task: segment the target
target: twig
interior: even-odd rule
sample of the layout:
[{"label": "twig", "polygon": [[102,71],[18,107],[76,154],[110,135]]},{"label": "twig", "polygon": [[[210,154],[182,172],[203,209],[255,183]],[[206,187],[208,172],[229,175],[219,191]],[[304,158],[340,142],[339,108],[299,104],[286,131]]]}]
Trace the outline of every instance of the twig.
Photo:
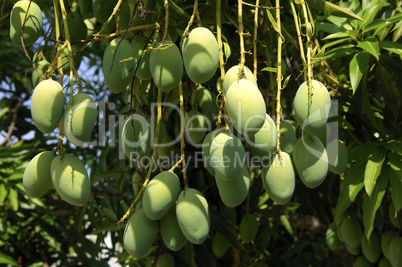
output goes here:
[{"label": "twig", "polygon": [[256,0],[256,4],[254,18],[254,27],[253,46],[253,68],[254,66],[253,73],[255,78],[257,81],[257,46],[258,22],[258,12],[259,0]]},{"label": "twig", "polygon": [[276,149],[279,154],[281,150],[280,145],[280,126],[282,114],[281,101],[280,103],[281,97],[281,92],[282,88],[281,86],[282,76],[281,72],[282,44],[283,42],[281,32],[280,8],[280,0],[276,0],[276,17],[278,28],[278,33],[277,54],[277,80],[276,78],[277,84],[277,96],[276,115],[277,141],[277,145]]},{"label": "twig", "polygon": [[30,95],[28,93],[20,102],[19,101],[13,109],[9,111],[13,113],[13,114],[11,123],[7,132],[7,136],[5,138],[0,144],[0,146],[2,146],[6,144],[8,141],[11,146],[11,138],[13,131],[14,130],[17,118],[17,113],[19,109],[26,100],[29,99]]}]

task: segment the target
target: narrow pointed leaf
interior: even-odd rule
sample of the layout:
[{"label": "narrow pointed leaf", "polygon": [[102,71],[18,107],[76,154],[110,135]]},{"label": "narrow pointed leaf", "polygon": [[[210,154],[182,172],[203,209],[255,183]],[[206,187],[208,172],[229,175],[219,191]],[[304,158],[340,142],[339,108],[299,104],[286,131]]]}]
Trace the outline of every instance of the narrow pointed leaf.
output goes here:
[{"label": "narrow pointed leaf", "polygon": [[352,55],[356,53],[356,50],[353,45],[343,45],[345,46],[337,47],[326,52],[324,54],[321,58],[324,59],[336,59],[342,57],[349,56],[347,55]]},{"label": "narrow pointed leaf", "polygon": [[374,56],[378,61],[379,53],[379,42],[377,38],[372,36],[367,38],[364,41],[360,42],[358,42],[358,46],[367,52],[368,52]]},{"label": "narrow pointed leaf", "polygon": [[402,208],[402,168],[401,157],[399,154],[393,153],[389,153],[388,158],[388,162],[391,168],[392,169],[390,173],[391,189],[391,196],[395,211],[397,214]]},{"label": "narrow pointed leaf", "polygon": [[365,167],[364,182],[365,190],[369,197],[370,197],[373,191],[376,184],[378,178],[381,172],[382,166],[386,156],[387,152],[386,150],[382,149],[380,150],[379,150],[370,157],[367,162],[366,169]]},{"label": "narrow pointed leaf", "polygon": [[355,19],[363,21],[363,19],[361,18],[350,10],[350,9],[342,7],[327,1],[323,0],[307,0],[308,5],[313,8],[326,14],[332,15],[340,17],[343,17]]},{"label": "narrow pointed leaf", "polygon": [[19,266],[18,262],[15,260],[10,256],[1,252],[0,253],[0,264],[4,264],[14,266]]},{"label": "narrow pointed leaf", "polygon": [[360,52],[355,54],[350,62],[349,69],[350,80],[351,82],[353,93],[354,94],[366,70],[367,70],[370,56],[370,54],[366,52]]},{"label": "narrow pointed leaf", "polygon": [[15,211],[17,211],[19,206],[18,196],[18,192],[12,188],[10,188],[9,194],[8,196],[8,200],[9,198],[11,208]]},{"label": "narrow pointed leaf", "polygon": [[335,209],[334,213],[334,217],[337,218],[341,217],[343,214],[349,207],[363,187],[364,185],[364,172],[367,161],[362,161],[355,163],[349,172],[345,175],[344,180],[342,183],[340,192]]},{"label": "narrow pointed leaf", "polygon": [[385,169],[378,178],[374,189],[370,197],[366,193],[363,197],[363,208],[362,206],[363,220],[364,232],[366,237],[369,238],[373,230],[375,217],[377,211],[380,206],[382,201],[385,194],[388,183],[390,167],[386,167]]},{"label": "narrow pointed leaf", "polygon": [[388,50],[388,51],[402,56],[402,44],[400,43],[389,41],[381,41],[379,44],[382,49]]},{"label": "narrow pointed leaf", "polygon": [[6,184],[2,183],[1,185],[0,183],[0,204],[4,204],[3,203],[5,200],[8,194],[9,188],[10,187]]}]

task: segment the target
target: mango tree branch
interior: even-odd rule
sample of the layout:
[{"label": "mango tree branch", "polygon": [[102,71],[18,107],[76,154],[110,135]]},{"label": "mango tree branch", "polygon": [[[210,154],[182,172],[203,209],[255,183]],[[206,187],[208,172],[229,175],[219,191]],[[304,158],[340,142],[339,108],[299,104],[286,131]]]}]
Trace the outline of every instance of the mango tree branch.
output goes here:
[{"label": "mango tree branch", "polygon": [[281,150],[280,145],[280,126],[282,114],[281,102],[281,94],[282,88],[281,83],[282,79],[281,68],[281,60],[282,44],[283,42],[281,32],[280,8],[280,0],[276,0],[276,19],[278,27],[278,32],[277,53],[277,80],[276,78],[277,84],[277,95],[276,116],[277,138],[277,145],[276,150],[277,150],[279,154]]}]

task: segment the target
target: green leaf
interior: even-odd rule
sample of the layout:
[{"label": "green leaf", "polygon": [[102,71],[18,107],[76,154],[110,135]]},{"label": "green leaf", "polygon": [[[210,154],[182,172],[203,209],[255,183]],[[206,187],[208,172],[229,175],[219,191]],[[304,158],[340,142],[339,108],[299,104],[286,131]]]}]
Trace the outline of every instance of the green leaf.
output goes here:
[{"label": "green leaf", "polygon": [[8,196],[8,200],[9,198],[11,208],[15,211],[17,211],[19,206],[18,196],[18,192],[12,188],[10,188],[9,194]]},{"label": "green leaf", "polygon": [[104,207],[103,209],[103,213],[104,212],[106,216],[115,221],[119,220],[118,219],[116,213],[110,208]]},{"label": "green leaf", "polygon": [[402,56],[402,44],[400,43],[389,41],[381,41],[379,44],[381,48],[386,50],[392,53],[394,53]]},{"label": "green leaf", "polygon": [[120,175],[121,173],[121,171],[107,171],[109,172],[105,172],[99,173],[92,177],[91,180],[92,185],[99,181],[103,179],[106,179],[112,177],[116,175]]},{"label": "green leaf", "polygon": [[344,46],[338,47],[330,50],[324,53],[324,55],[320,58],[325,59],[336,59],[342,57],[344,57],[350,55],[354,55],[356,52],[355,46],[353,45],[346,45]]},{"label": "green leaf", "polygon": [[363,21],[364,20],[357,15],[347,8],[342,7],[327,1],[323,0],[307,0],[308,5],[313,8],[326,14],[342,17],[355,19]]},{"label": "green leaf", "polygon": [[364,231],[367,238],[369,238],[373,230],[374,226],[374,222],[376,213],[381,204],[383,198],[385,194],[388,183],[389,176],[389,172],[390,168],[385,167],[385,169],[378,178],[373,191],[372,192],[371,197],[365,194],[363,197],[363,202],[362,211]]},{"label": "green leaf", "polygon": [[4,203],[5,200],[8,194],[9,190],[9,186],[7,184],[1,183],[0,186],[0,204]]},{"label": "green leaf", "polygon": [[370,54],[365,52],[360,52],[355,54],[350,62],[349,69],[349,74],[353,92],[353,95],[357,89],[362,77],[363,77],[364,72],[367,70],[370,56]]},{"label": "green leaf", "polygon": [[397,213],[401,210],[402,206],[402,169],[398,172],[392,169],[390,172],[390,178],[391,192],[391,196],[395,211]]},{"label": "green leaf", "polygon": [[364,182],[365,190],[367,193],[369,197],[370,197],[376,184],[377,179],[380,175],[383,163],[386,157],[387,151],[383,149],[379,150],[370,157],[367,162],[365,170],[364,178]]},{"label": "green leaf", "polygon": [[14,266],[18,266],[19,265],[17,261],[12,258],[12,257],[1,252],[0,253],[0,264],[6,264]]},{"label": "green leaf", "polygon": [[354,146],[348,149],[348,157],[350,161],[361,161],[366,159],[373,154],[377,152],[378,148],[380,147],[380,143],[376,142],[368,142],[360,145]]},{"label": "green leaf", "polygon": [[366,26],[367,26],[373,21],[380,9],[381,9],[382,5],[383,4],[379,3],[369,8],[365,9],[365,11],[363,15],[363,21],[360,25],[359,30],[363,29],[364,30]]},{"label": "green leaf", "polygon": [[377,38],[372,36],[367,38],[364,41],[360,42],[358,42],[358,46],[367,52],[368,52],[374,56],[378,61],[379,53],[379,42]]},{"label": "green leaf", "polygon": [[291,75],[291,74],[287,76],[284,81],[282,86],[282,90],[284,87],[285,89],[290,79]]},{"label": "green leaf", "polygon": [[402,143],[400,141],[396,140],[392,140],[390,141],[385,144],[384,143],[384,147],[398,154],[402,155]]},{"label": "green leaf", "polygon": [[266,67],[260,70],[261,71],[265,71],[272,72],[276,73],[277,72],[277,68],[270,67]]},{"label": "green leaf", "polygon": [[342,183],[340,192],[335,209],[334,213],[334,217],[337,218],[341,217],[343,214],[349,207],[363,187],[364,185],[364,172],[366,164],[366,161],[361,161],[354,164],[352,168],[346,174]]},{"label": "green leaf", "polygon": [[287,217],[285,216],[287,215],[281,215],[280,218],[280,220],[283,225],[288,233],[292,236],[294,236],[294,233],[291,225]]}]

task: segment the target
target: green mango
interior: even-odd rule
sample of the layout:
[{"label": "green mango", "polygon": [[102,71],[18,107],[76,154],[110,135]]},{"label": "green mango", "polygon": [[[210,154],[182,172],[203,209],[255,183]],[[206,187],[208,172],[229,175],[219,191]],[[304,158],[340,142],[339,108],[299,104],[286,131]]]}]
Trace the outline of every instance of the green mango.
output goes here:
[{"label": "green mango", "polygon": [[394,267],[398,267],[402,266],[402,237],[396,237],[392,239],[389,245],[388,252],[389,260],[392,266]]},{"label": "green mango", "polygon": [[[152,77],[149,60],[150,54],[151,53],[147,52],[142,55],[142,56],[140,60],[135,60],[135,64],[137,69],[137,71],[135,74],[138,79],[145,80],[150,80]],[[140,56],[142,53],[142,51],[147,49],[147,46],[148,38],[147,38],[143,36],[135,36],[131,42],[135,56]]]},{"label": "green mango", "polygon": [[134,213],[130,218],[125,228],[123,236],[123,241],[124,247],[128,253],[132,256],[136,258],[140,258],[145,257],[152,245],[155,241],[157,237],[158,233],[158,222],[152,220],[147,217],[142,209],[137,209]]},{"label": "green mango", "polygon": [[134,114],[126,119],[123,128],[121,132],[121,145],[126,155],[130,160],[134,160],[150,154],[151,150],[151,144],[152,140],[151,133],[151,127],[148,121],[143,117],[138,114]]},{"label": "green mango", "polygon": [[209,207],[207,202],[204,196],[197,190],[193,188],[187,188],[181,192],[177,200],[176,207],[176,214],[178,223],[184,235],[191,243],[196,244],[200,244],[204,242],[208,235],[210,230],[210,216]]},{"label": "green mango", "polygon": [[328,247],[332,250],[336,250],[339,249],[342,243],[338,236],[336,228],[337,227],[335,222],[332,222],[328,227],[327,231],[326,232],[326,243]]},{"label": "green mango", "polygon": [[182,78],[183,72],[183,63],[181,54],[179,48],[175,44],[170,41],[165,41],[162,46],[160,41],[152,52],[151,50],[149,61],[150,68],[153,80],[155,84],[158,89],[164,92],[168,92],[176,88],[179,84]]},{"label": "green mango", "polygon": [[296,169],[298,174],[304,185],[310,188],[314,188],[322,184],[327,176],[328,170],[328,156],[326,150],[324,146],[318,137],[314,136],[309,136],[305,135],[298,139],[294,147],[293,154],[293,158]]},{"label": "green mango", "polygon": [[93,9],[93,1],[87,0],[78,0],[78,5],[80,13],[80,14],[84,19],[88,19],[94,16]]},{"label": "green mango", "polygon": [[349,216],[345,218],[344,218],[340,226],[340,231],[345,243],[351,248],[355,248],[359,246],[361,242],[363,236],[362,229],[359,222],[354,218]]},{"label": "green mango", "polygon": [[381,255],[380,242],[378,236],[375,232],[372,232],[369,239],[368,240],[364,235],[361,242],[361,246],[362,252],[365,257],[369,262],[373,263],[377,262]]},{"label": "green mango", "polygon": [[392,267],[391,263],[390,262],[387,258],[383,257],[382,257],[378,263],[378,267]]},{"label": "green mango", "polygon": [[136,65],[134,60],[124,61],[126,62],[120,62],[121,60],[128,59],[135,56],[134,52],[131,45],[127,40],[120,38],[116,38],[111,41],[106,48],[104,52],[103,59],[103,71],[105,82],[108,88],[114,93],[120,93],[130,84],[135,66]]},{"label": "green mango", "polygon": [[232,121],[234,128],[243,135],[253,135],[261,129],[266,119],[266,108],[263,96],[257,86],[252,82],[246,79],[242,79],[232,84],[225,95],[225,105],[229,116]]},{"label": "green mango", "polygon": [[53,131],[58,125],[62,116],[64,109],[65,99],[65,95],[62,86],[58,82],[51,80],[43,80],[36,86],[32,95],[31,102],[31,113],[32,119],[35,125],[41,132],[45,133],[49,133]]},{"label": "green mango", "polygon": [[219,65],[219,50],[218,43],[213,33],[208,28],[202,27],[196,27],[190,31],[188,37],[183,40],[182,47],[182,51],[184,66],[187,74],[194,83],[204,83],[210,80],[215,73]]},{"label": "green mango", "polygon": [[[23,32],[23,42],[26,47],[31,46],[39,37],[42,30],[43,24],[43,20],[41,10],[39,6],[35,2],[27,0],[22,0],[15,3],[10,13],[10,38],[13,43],[18,46],[22,46],[21,40],[22,30]],[[25,24],[23,22],[26,17]]]},{"label": "green mango", "polygon": [[63,157],[57,155],[53,160],[51,164],[51,178],[54,186],[59,195],[63,198],[63,200],[74,206],[81,206],[85,205],[88,201],[90,196],[91,190],[91,186],[89,178],[87,172],[83,163],[75,156],[71,154],[64,154]]},{"label": "green mango", "polygon": [[371,267],[371,265],[367,260],[365,257],[361,256],[360,256],[358,257],[357,257],[352,266],[353,267]]},{"label": "green mango", "polygon": [[248,215],[244,216],[242,220],[241,220],[239,233],[243,242],[248,243],[254,240],[257,234],[258,230],[258,222],[256,216],[253,214],[246,214]]},{"label": "green mango", "polygon": [[41,60],[36,63],[35,64],[36,70],[34,69],[32,73],[32,82],[34,87],[36,87],[43,79],[47,70],[48,69],[50,64],[46,61],[45,60]]},{"label": "green mango", "polygon": [[240,205],[246,198],[248,194],[250,185],[250,177],[247,167],[243,167],[242,171],[235,175],[232,179],[228,180],[223,179],[219,178],[219,174],[216,174],[215,180],[222,202],[228,207],[236,207]]},{"label": "green mango", "polygon": [[395,232],[391,231],[386,231],[388,232],[384,232],[381,236],[380,245],[381,243],[381,249],[384,256],[388,259],[389,259],[389,255],[388,254],[390,242],[393,241],[391,240],[397,236],[397,235]]},{"label": "green mango", "polygon": [[285,120],[281,122],[280,127],[280,146],[281,150],[287,152],[290,156],[293,152],[294,146],[297,140],[295,127],[294,126],[293,121],[287,120]]},{"label": "green mango", "polygon": [[271,160],[271,164],[267,167],[263,169],[263,178],[262,176],[264,187],[265,189],[271,199],[278,204],[283,205],[287,203],[292,197],[294,192],[295,186],[295,173],[291,158],[286,152],[282,151],[281,150],[280,154],[276,154]]},{"label": "green mango", "polygon": [[251,152],[255,155],[262,157],[269,156],[271,152],[275,151],[277,144],[277,133],[276,124],[268,114],[266,114],[266,118],[264,123],[262,127],[258,132],[251,136],[244,136],[245,142],[249,144]]},{"label": "green mango", "polygon": [[71,143],[78,147],[83,145],[87,142],[91,135],[93,129],[97,120],[97,108],[95,103],[93,99],[88,94],[84,93],[78,93],[72,97],[72,106],[67,107],[64,112],[62,125],[64,134]]},{"label": "green mango", "polygon": [[186,139],[190,144],[195,145],[202,142],[208,130],[212,127],[207,117],[203,115],[196,110],[190,110],[187,115],[188,115],[188,120],[186,121],[185,128]]},{"label": "green mango", "polygon": [[156,263],[156,267],[174,267],[175,265],[174,257],[170,254],[166,253],[168,254],[163,254],[159,256],[157,261]]},{"label": "green mango", "polygon": [[239,78],[240,65],[235,65],[230,68],[225,74],[223,81],[223,90],[225,94],[226,94],[229,88],[234,82],[238,82],[238,80],[243,79],[249,80],[250,81],[257,87],[258,87],[257,82],[251,70],[246,66],[244,66],[244,74]]},{"label": "green mango", "polygon": [[[92,0],[92,6],[94,14],[98,22],[103,23],[105,23],[112,14],[115,5],[113,0]],[[90,0],[86,0],[88,1]]]},{"label": "green mango", "polygon": [[226,239],[219,233],[216,233],[212,239],[212,242],[211,247],[212,251],[217,258],[219,258],[223,257],[226,253],[230,245]]},{"label": "green mango", "polygon": [[177,251],[181,249],[185,244],[187,240],[180,228],[177,220],[176,213],[176,208],[172,207],[160,220],[160,231],[162,239],[164,243],[169,249],[173,251]]},{"label": "green mango", "polygon": [[215,172],[215,176],[218,176],[220,179],[227,180],[233,179],[235,175],[240,174],[244,166],[245,158],[245,150],[240,140],[236,136],[231,133],[227,132],[219,132],[214,138],[211,143],[210,150],[210,159],[209,164],[213,167]]},{"label": "green mango", "polygon": [[143,199],[143,208],[145,213],[150,219],[154,220],[158,220],[164,216],[174,204],[181,190],[180,183],[179,179],[176,174],[170,171],[164,171],[155,176],[148,184],[144,192]]},{"label": "green mango", "polygon": [[28,196],[33,197],[39,197],[45,194],[52,186],[51,174],[50,169],[52,161],[55,157],[54,153],[49,151],[45,151],[38,154],[29,162],[24,172],[23,177],[23,185],[26,192]]},{"label": "green mango", "polygon": [[298,89],[295,96],[293,101],[292,108],[293,115],[296,120],[301,127],[304,132],[315,135],[322,131],[326,125],[329,114],[330,109],[331,101],[329,93],[327,89],[321,82],[312,79],[312,87],[311,104],[309,107],[309,102],[308,81],[304,82]]},{"label": "green mango", "polygon": [[136,197],[138,193],[142,186],[141,183],[141,178],[139,174],[137,173],[139,172],[134,172],[134,173],[132,177],[132,185],[135,198]]}]

